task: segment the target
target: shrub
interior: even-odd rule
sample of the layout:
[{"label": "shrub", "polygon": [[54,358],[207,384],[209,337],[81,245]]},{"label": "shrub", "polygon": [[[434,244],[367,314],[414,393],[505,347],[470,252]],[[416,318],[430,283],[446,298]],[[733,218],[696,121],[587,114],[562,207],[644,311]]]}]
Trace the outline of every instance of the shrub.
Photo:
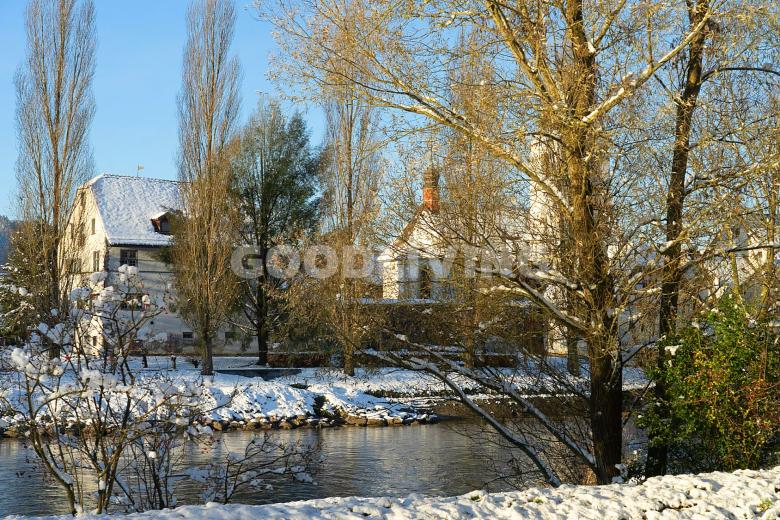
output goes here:
[{"label": "shrub", "polygon": [[[731,297],[724,297],[718,307],[707,314],[702,324],[693,324],[681,330],[676,338],[661,346],[669,354],[667,366],[653,374],[655,380],[666,382],[668,403],[652,402],[641,422],[653,435],[654,442],[666,442],[670,448],[670,461],[687,470],[735,469],[759,466],[780,431],[780,350],[777,345],[780,338],[774,323],[753,320],[746,308]],[[669,418],[661,421],[658,412],[660,406],[668,407]]]}]

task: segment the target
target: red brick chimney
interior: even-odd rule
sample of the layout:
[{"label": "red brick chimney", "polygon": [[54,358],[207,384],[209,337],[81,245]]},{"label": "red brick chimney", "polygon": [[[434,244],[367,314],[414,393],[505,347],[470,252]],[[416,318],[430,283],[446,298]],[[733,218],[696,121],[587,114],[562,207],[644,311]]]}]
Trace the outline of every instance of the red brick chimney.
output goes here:
[{"label": "red brick chimney", "polygon": [[439,182],[439,172],[435,167],[431,167],[423,173],[423,206],[434,214],[438,214],[440,209]]}]

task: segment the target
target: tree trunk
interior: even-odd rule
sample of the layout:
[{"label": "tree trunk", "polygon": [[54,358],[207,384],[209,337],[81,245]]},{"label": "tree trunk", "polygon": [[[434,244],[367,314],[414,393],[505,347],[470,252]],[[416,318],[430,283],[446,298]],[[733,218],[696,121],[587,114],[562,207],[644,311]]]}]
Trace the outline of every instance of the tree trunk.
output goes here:
[{"label": "tree trunk", "polygon": [[463,355],[463,359],[464,365],[468,368],[475,368],[475,343],[474,339],[473,334],[468,334],[465,340],[465,349]]},{"label": "tree trunk", "polygon": [[591,419],[591,424],[593,439],[593,450],[596,461],[598,484],[607,484],[619,473],[616,465],[622,461],[622,372],[612,355],[614,348],[607,345],[597,345],[592,351],[590,363],[591,377]]},{"label": "tree trunk", "polygon": [[202,332],[201,337],[201,346],[202,360],[201,375],[208,376],[213,376],[213,348],[211,334],[208,332]]},{"label": "tree trunk", "polygon": [[256,334],[258,345],[258,358],[257,365],[264,366],[268,365],[269,330],[268,332],[268,309],[267,294],[264,285],[264,276],[258,282],[256,297],[257,296]]},{"label": "tree trunk", "polygon": [[[49,309],[44,309],[46,320],[50,327],[55,326],[58,319],[52,316],[51,310],[56,309],[61,311],[60,293],[58,265],[57,241],[56,236],[52,238],[56,241],[53,245],[48,258],[50,292],[49,299]],[[48,352],[50,359],[57,359],[60,355],[60,346],[50,340],[48,342]]]},{"label": "tree trunk", "polygon": [[[690,146],[691,123],[702,81],[702,64],[706,33],[702,32],[691,43],[684,87],[680,96],[676,101],[676,120],[670,179],[667,194],[666,238],[667,246],[663,253],[664,261],[659,309],[659,336],[661,340],[670,338],[676,331],[680,286],[683,275],[681,236],[683,229],[682,223],[685,198],[685,184]],[[650,431],[651,441],[649,446],[646,470],[648,475],[660,475],[666,473],[668,458],[668,446],[653,436]],[[659,419],[663,420],[668,419],[669,412],[666,406],[667,390],[662,377],[655,381],[654,391]],[[708,9],[707,0],[696,3],[689,11],[690,25],[697,25]],[[657,354],[657,368],[662,374],[666,366],[665,349],[660,345]]]},{"label": "tree trunk", "polygon": [[258,356],[257,365],[262,366],[266,366],[269,364],[268,359],[268,354],[269,340],[267,328],[265,322],[265,317],[258,316],[258,323],[256,329],[256,334],[258,345]]},{"label": "tree trunk", "polygon": [[476,342],[475,335],[478,328],[477,304],[476,298],[472,296],[474,294],[470,286],[469,291],[470,296],[469,301],[469,305],[466,310],[467,314],[466,321],[468,324],[468,328],[466,332],[464,357],[463,359],[464,363],[467,368],[474,368],[476,360]]},{"label": "tree trunk", "polygon": [[622,363],[616,322],[610,311],[614,306],[614,288],[607,251],[608,227],[602,222],[608,210],[609,190],[602,181],[595,127],[580,124],[584,115],[589,113],[596,101],[597,62],[585,31],[582,1],[572,1],[566,5],[565,14],[569,22],[574,55],[569,86],[575,124],[561,128],[563,148],[566,152],[566,167],[572,208],[570,221],[575,262],[573,267],[580,272],[583,287],[587,288],[586,308],[582,309],[586,322],[590,324],[587,336],[591,379],[591,391],[589,407],[594,454],[598,483],[608,483],[619,473],[617,467],[622,458]]},{"label": "tree trunk", "polygon": [[[765,256],[763,270],[763,279],[758,317],[764,320],[771,310],[772,304],[772,293],[776,286],[776,254],[775,247],[768,247],[765,252]],[[766,224],[767,240],[767,244],[775,245],[777,232],[776,231],[778,202],[778,184],[776,180],[776,174],[772,174],[769,188],[767,194],[767,204],[768,212]]]},{"label": "tree trunk", "polygon": [[605,239],[600,233],[595,217],[599,210],[597,205],[598,195],[590,178],[590,169],[584,160],[585,154],[580,151],[569,159],[569,171],[572,179],[573,197],[573,228],[577,261],[583,276],[584,285],[590,288],[589,304],[586,310],[588,323],[594,324],[588,336],[588,347],[591,383],[591,391],[589,407],[593,442],[593,453],[595,458],[598,483],[603,484],[610,483],[612,478],[619,474],[617,466],[622,461],[622,364],[616,319],[610,312],[614,290],[606,250]]},{"label": "tree trunk", "polygon": [[[617,466],[622,460],[622,364],[616,319],[610,312],[613,290],[606,253],[593,229],[594,234],[591,242],[592,252],[583,251],[580,256],[594,275],[589,284],[593,287],[593,306],[589,311],[589,322],[599,324],[589,339],[589,361],[591,381],[590,416],[593,441],[593,453],[596,461],[597,479],[600,484],[606,484],[619,474]],[[583,200],[591,200],[591,195]]]},{"label": "tree trunk", "polygon": [[567,369],[568,373],[576,377],[580,377],[580,367],[578,347],[579,347],[579,341],[575,332],[570,327],[566,332],[567,358]]},{"label": "tree trunk", "polygon": [[349,343],[344,345],[343,358],[343,368],[344,374],[350,376],[354,376],[355,372],[355,367],[353,347],[351,343]]},{"label": "tree trunk", "polygon": [[343,292],[344,296],[340,310],[342,312],[343,350],[343,363],[344,374],[350,376],[354,376],[355,368],[354,352],[360,341],[361,335],[359,331],[358,313],[360,309],[357,304],[355,281],[352,279],[343,279],[344,283]]}]

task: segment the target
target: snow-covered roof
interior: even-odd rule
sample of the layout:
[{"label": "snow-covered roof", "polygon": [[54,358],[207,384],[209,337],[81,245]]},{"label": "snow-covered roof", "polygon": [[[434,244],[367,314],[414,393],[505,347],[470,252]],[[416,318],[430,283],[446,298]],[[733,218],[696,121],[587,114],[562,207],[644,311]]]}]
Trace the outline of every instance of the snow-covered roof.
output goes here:
[{"label": "snow-covered roof", "polygon": [[171,237],[155,231],[151,220],[169,211],[180,210],[182,206],[179,194],[179,182],[160,179],[105,174],[101,174],[88,182],[85,186],[92,190],[108,241],[110,245],[164,246],[170,245]]}]

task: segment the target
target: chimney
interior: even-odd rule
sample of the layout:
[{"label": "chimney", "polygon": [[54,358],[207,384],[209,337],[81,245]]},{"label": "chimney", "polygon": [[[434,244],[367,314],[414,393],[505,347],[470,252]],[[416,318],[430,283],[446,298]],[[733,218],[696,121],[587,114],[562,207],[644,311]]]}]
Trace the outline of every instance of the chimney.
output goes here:
[{"label": "chimney", "polygon": [[434,167],[432,166],[423,173],[423,206],[434,214],[438,214],[440,209],[439,182],[439,171]]}]

